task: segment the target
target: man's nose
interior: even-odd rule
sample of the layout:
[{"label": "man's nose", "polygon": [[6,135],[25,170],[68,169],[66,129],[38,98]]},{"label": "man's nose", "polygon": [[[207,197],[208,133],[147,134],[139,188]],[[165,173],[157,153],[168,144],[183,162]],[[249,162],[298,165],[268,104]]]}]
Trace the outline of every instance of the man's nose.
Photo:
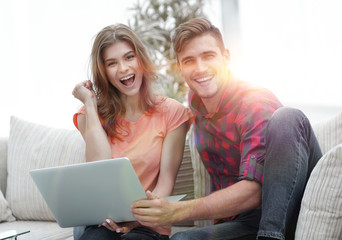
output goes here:
[{"label": "man's nose", "polygon": [[196,64],[197,71],[201,72],[207,70],[207,66],[202,60],[198,60],[197,59]]}]

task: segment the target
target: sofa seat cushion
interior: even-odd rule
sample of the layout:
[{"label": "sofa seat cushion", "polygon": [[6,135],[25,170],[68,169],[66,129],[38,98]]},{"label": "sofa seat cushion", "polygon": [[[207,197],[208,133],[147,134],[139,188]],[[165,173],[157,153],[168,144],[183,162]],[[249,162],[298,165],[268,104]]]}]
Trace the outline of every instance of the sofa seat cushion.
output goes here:
[{"label": "sofa seat cushion", "polygon": [[51,240],[62,239],[73,240],[73,228],[60,228],[56,222],[40,221],[16,221],[9,223],[10,222],[0,223],[0,232],[6,232],[4,231],[14,230],[18,232],[21,232],[29,230],[30,232],[26,234],[19,236],[18,239],[29,240]]},{"label": "sofa seat cushion", "polygon": [[29,174],[30,169],[35,169],[85,162],[85,145],[81,135],[77,130],[71,130],[52,128],[25,121],[15,117],[11,117],[10,126],[10,133],[8,141],[8,163],[7,161],[8,174],[6,194],[6,198],[14,216],[20,220],[55,220]]}]

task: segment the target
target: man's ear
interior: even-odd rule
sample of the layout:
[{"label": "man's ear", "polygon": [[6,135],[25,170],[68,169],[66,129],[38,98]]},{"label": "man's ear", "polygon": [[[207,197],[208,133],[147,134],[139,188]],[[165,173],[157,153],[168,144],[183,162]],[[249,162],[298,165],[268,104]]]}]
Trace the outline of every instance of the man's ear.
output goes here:
[{"label": "man's ear", "polygon": [[230,61],[230,54],[228,49],[225,49],[223,53],[224,61],[225,64],[228,65]]}]

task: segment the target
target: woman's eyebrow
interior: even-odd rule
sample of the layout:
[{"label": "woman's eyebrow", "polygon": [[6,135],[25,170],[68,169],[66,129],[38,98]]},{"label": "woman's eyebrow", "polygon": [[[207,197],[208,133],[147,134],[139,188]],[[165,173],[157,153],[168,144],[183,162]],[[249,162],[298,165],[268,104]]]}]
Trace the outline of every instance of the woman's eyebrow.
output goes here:
[{"label": "woman's eyebrow", "polygon": [[122,56],[126,56],[132,53],[134,53],[136,52],[132,50],[130,51],[129,51],[125,54]]},{"label": "woman's eyebrow", "polygon": [[[122,56],[124,57],[132,53],[134,53],[136,52],[132,50],[130,51],[129,51]],[[107,58],[109,59],[105,59],[105,62],[116,60],[116,58]]]}]

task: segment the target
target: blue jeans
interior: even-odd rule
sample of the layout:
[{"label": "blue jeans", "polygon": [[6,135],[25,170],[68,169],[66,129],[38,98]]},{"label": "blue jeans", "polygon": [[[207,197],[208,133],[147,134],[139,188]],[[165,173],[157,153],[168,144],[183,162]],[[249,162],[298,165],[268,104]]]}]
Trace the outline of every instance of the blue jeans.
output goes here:
[{"label": "blue jeans", "polygon": [[253,239],[265,237],[284,240],[293,239],[302,197],[308,179],[312,170],[322,155],[319,145],[309,122],[305,115],[300,110],[284,107],[275,111],[268,124],[265,135],[266,147],[266,153],[264,167],[262,194],[262,203],[261,220],[247,214],[241,222],[239,218],[232,221],[202,228],[177,233],[170,239],[174,240],[197,239],[226,239],[230,240],[247,239]]},{"label": "blue jeans", "polygon": [[103,226],[97,227],[99,226],[89,226],[85,227],[74,227],[74,240],[117,240],[169,240],[169,236],[160,234],[159,233],[149,229],[141,227],[134,228],[129,232],[124,234],[115,232],[110,230]]},{"label": "blue jeans", "polygon": [[236,239],[247,240],[255,240],[258,229],[258,224],[260,220],[261,210],[257,209],[257,210],[248,211],[237,216],[237,218],[232,221],[217,224],[210,226],[194,229],[176,233],[171,237],[171,240],[207,240],[211,239],[216,240]]},{"label": "blue jeans", "polygon": [[287,240],[294,239],[294,235],[301,202],[305,187],[311,172],[322,155],[322,153],[314,133],[308,120],[302,112],[298,110],[284,107],[279,109],[273,114],[266,131],[266,155],[264,169],[262,196],[262,215],[259,227],[258,237],[271,237],[275,239]]},{"label": "blue jeans", "polygon": [[80,238],[83,234],[85,230],[86,226],[77,226],[79,227],[74,227],[73,230],[73,234],[74,240],[79,240]]}]

